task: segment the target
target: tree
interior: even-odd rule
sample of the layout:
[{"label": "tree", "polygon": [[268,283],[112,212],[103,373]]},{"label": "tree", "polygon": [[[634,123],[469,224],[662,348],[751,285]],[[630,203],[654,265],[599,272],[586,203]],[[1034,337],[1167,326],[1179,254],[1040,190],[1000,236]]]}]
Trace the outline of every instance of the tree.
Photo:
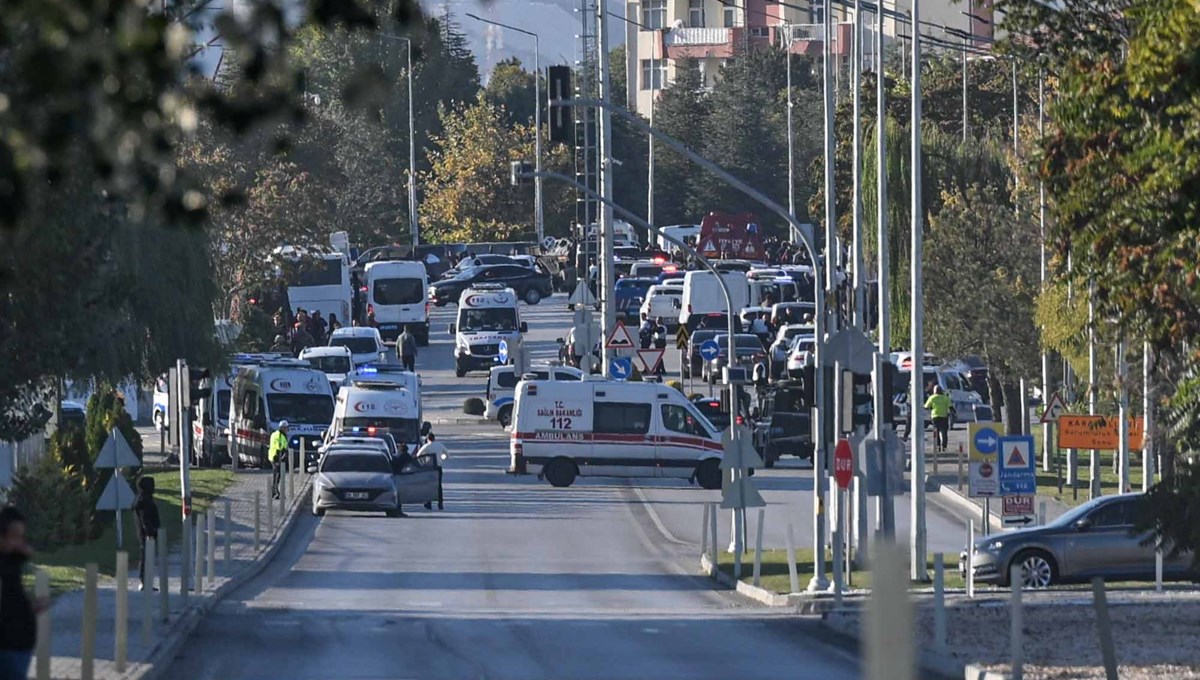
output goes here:
[{"label": "tree", "polygon": [[[491,105],[481,92],[474,104],[443,109],[443,134],[434,139],[430,156],[432,167],[421,179],[425,198],[423,209],[426,236],[433,242],[457,242],[528,240],[533,236],[533,185],[517,188],[510,186],[510,162],[532,159],[534,150],[533,127],[528,125],[506,126],[504,110]],[[543,188],[547,222],[562,221],[572,208],[568,191],[547,182]],[[565,148],[557,147],[543,159],[543,169],[564,171],[568,164]]]},{"label": "tree", "polygon": [[[703,139],[703,131],[709,113],[708,96],[696,59],[686,58],[676,62],[676,80],[663,90],[655,103],[655,128],[676,139],[693,149],[698,149]],[[655,159],[655,221],[665,225],[696,222],[699,216],[688,211],[686,203],[692,192],[692,184],[698,173],[697,168],[687,159],[665,145],[657,144]]]},{"label": "tree", "polygon": [[494,66],[484,92],[487,100],[505,111],[507,115],[506,124],[527,124],[533,123],[535,116],[535,84],[534,75],[524,69],[519,59],[512,57],[499,62]]}]

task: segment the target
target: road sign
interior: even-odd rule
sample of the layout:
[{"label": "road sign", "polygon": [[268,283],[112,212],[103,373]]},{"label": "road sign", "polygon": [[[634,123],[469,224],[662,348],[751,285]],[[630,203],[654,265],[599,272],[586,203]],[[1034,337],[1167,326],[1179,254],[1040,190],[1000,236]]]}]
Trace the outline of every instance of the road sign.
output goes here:
[{"label": "road sign", "polygon": [[723,475],[721,509],[742,509],[760,507],[765,507],[765,501],[748,476],[739,475],[736,481],[731,480],[731,475]]},{"label": "road sign", "polygon": [[720,349],[718,343],[714,340],[710,339],[702,343],[699,350],[701,357],[706,361],[710,361],[714,359],[719,355]]},{"label": "road sign", "polygon": [[499,344],[497,357],[500,363],[505,364],[509,361],[509,348],[507,340],[502,339]]},{"label": "road sign", "polygon": [[1027,494],[1003,496],[1001,520],[1004,527],[1022,527],[1030,525],[1036,521],[1036,516],[1034,512],[1034,496]]},{"label": "road sign", "polygon": [[1036,494],[1036,477],[1033,438],[1029,436],[1008,436],[1000,438],[998,445],[999,477],[1001,496],[1032,494]]},{"label": "road sign", "polygon": [[687,348],[688,346],[690,336],[687,328],[684,324],[680,324],[677,331],[676,338],[676,348],[682,350]]},{"label": "road sign", "polygon": [[131,448],[120,430],[114,428],[110,431],[109,436],[98,455],[94,464],[94,468],[108,468],[137,467],[142,465],[141,461]]},{"label": "road sign", "polygon": [[613,379],[620,381],[628,380],[632,374],[632,362],[630,358],[624,357],[618,357],[610,360],[610,374]]},{"label": "road sign", "polygon": [[[1119,421],[1116,417],[1068,414],[1062,413],[1058,420],[1058,430],[1059,446],[1065,448],[1114,450],[1118,448],[1119,436],[1118,429]],[[1140,416],[1129,420],[1128,440],[1130,449],[1140,450],[1143,445],[1144,421]]]},{"label": "road sign", "polygon": [[635,349],[636,345],[632,336],[622,321],[618,320],[606,341],[605,346],[608,349]]},{"label": "road sign", "polygon": [[579,306],[587,306],[596,304],[596,300],[589,287],[586,281],[580,281],[571,295],[568,300],[568,304]]},{"label": "road sign", "polygon": [[969,423],[968,438],[969,451],[968,470],[968,492],[970,497],[987,497],[999,495],[999,465],[996,452],[1000,437],[995,427],[995,423],[987,422]]},{"label": "road sign", "polygon": [[738,438],[734,440],[732,434],[732,429],[726,429],[722,434],[723,456],[721,466],[723,470],[754,468],[761,468],[764,464],[762,459],[753,445],[751,432],[745,425],[734,425],[738,430]]},{"label": "road sign", "polygon": [[665,349],[638,349],[637,354],[638,358],[641,362],[645,373],[655,373],[662,364]]},{"label": "road sign", "polygon": [[134,492],[122,475],[115,470],[101,494],[96,506],[96,510],[123,510],[132,508],[135,498]]},{"label": "road sign", "polygon": [[1058,421],[1060,416],[1065,412],[1065,404],[1057,391],[1052,396],[1048,402],[1039,421],[1044,424]]},{"label": "road sign", "polygon": [[835,479],[839,487],[843,489],[848,489],[853,477],[853,456],[849,441],[843,438],[838,441],[835,451],[834,462],[834,473]]}]

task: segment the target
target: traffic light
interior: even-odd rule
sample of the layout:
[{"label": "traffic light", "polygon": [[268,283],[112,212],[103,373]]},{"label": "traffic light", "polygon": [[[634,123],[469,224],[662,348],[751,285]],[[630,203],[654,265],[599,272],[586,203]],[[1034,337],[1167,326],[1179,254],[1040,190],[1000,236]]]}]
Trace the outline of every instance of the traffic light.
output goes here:
[{"label": "traffic light", "polygon": [[883,397],[883,411],[882,416],[885,423],[894,425],[895,421],[895,412],[893,399],[895,394],[895,387],[899,378],[899,370],[897,366],[889,360],[882,363],[882,371],[881,386]]},{"label": "traffic light", "polygon": [[[573,143],[574,124],[572,107],[559,105],[549,105],[548,136],[551,142],[569,144]],[[569,99],[573,97],[571,68],[567,66],[549,66],[547,78],[549,101]]]},{"label": "traffic light", "polygon": [[189,405],[196,405],[201,399],[205,399],[211,395],[212,391],[211,373],[209,369],[197,368],[188,367]]},{"label": "traffic light", "polygon": [[872,428],[872,378],[870,374],[863,374],[853,373],[851,381],[851,397],[852,411],[851,420],[854,428],[864,427],[868,429]]}]

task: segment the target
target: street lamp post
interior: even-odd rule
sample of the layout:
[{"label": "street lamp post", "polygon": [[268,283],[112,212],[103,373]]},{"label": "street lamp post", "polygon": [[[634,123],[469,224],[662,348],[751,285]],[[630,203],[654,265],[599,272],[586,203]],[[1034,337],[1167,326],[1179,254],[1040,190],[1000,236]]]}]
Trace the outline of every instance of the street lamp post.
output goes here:
[{"label": "street lamp post", "polygon": [[[540,83],[542,76],[540,68],[540,38],[537,33],[511,25],[483,18],[471,13],[465,13],[468,18],[533,37],[535,44],[534,64],[535,76],[535,172],[540,173],[542,169],[542,159],[541,136],[542,132],[541,115],[543,104],[541,98]],[[538,173],[535,177],[535,213],[534,218],[537,240],[539,244],[545,237],[544,224],[544,213],[542,176]]]},{"label": "street lamp post", "polygon": [[924,582],[928,580],[926,547],[927,543],[923,422],[924,384],[918,376],[924,363],[923,322],[923,225],[921,145],[921,65],[919,8],[921,0],[913,0],[912,7],[913,37],[912,41],[911,104],[912,113],[911,134],[911,293],[912,306],[911,319],[911,339],[913,370],[910,386],[909,410],[910,428],[913,433],[911,440],[911,473],[910,576],[912,580]]},{"label": "street lamp post", "polygon": [[412,46],[410,38],[381,33],[382,37],[404,42],[406,46],[407,66],[408,110],[409,161],[408,184],[408,197],[411,240],[414,251],[419,242],[418,217],[415,183],[415,138],[413,104],[415,94],[413,88]]}]

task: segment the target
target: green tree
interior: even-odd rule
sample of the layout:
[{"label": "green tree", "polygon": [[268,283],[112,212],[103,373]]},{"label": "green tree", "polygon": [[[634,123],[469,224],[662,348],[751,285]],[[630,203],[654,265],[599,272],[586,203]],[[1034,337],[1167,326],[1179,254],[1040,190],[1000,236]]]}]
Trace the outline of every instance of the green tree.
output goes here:
[{"label": "green tree", "polygon": [[[655,102],[655,128],[676,139],[693,149],[699,149],[709,112],[708,95],[696,59],[684,58],[676,62],[676,79],[665,88]],[[692,184],[699,172],[691,162],[665,145],[657,144],[655,158],[655,221],[665,225],[697,222],[700,216],[689,212],[686,204],[688,196],[692,194]]]},{"label": "green tree", "polygon": [[513,57],[499,61],[493,68],[484,92],[488,101],[506,111],[508,124],[530,124],[535,118],[535,82],[533,74],[525,70],[519,58]]}]

